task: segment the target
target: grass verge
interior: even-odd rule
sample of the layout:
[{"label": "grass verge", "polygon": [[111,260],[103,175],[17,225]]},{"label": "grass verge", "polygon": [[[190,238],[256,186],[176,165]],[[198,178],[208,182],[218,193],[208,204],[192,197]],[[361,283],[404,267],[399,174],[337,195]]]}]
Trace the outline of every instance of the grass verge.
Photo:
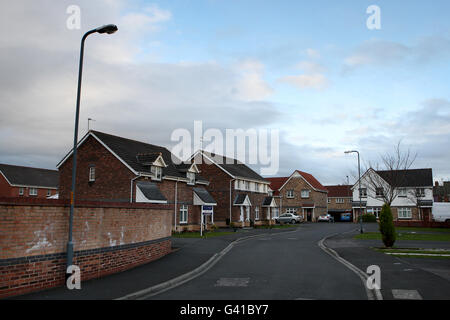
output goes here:
[{"label": "grass verge", "polygon": [[[397,232],[397,240],[404,240],[427,241],[450,241],[450,233],[446,234],[438,234],[440,233],[432,234],[420,234],[402,233]],[[354,236],[355,239],[372,240],[382,240],[380,232],[365,232],[367,233],[359,234]]]}]

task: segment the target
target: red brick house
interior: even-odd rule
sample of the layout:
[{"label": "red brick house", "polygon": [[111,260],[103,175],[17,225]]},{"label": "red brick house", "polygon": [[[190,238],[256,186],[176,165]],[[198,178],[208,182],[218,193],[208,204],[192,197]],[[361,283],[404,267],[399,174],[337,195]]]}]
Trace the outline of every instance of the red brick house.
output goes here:
[{"label": "red brick house", "polygon": [[325,187],[328,191],[327,199],[328,209],[328,213],[333,216],[335,221],[353,221],[352,212],[352,197],[353,193],[351,189],[353,185],[334,185]]},{"label": "red brick house", "polygon": [[0,164],[0,197],[24,197],[39,198],[43,199],[57,196],[58,190],[59,174],[57,170],[52,170],[36,168],[2,164]]},{"label": "red brick house", "polygon": [[296,213],[303,217],[304,221],[316,221],[318,216],[327,213],[327,189],[311,174],[296,169],[290,177],[283,177],[267,178],[267,180],[271,182],[270,187],[274,197],[279,199],[280,207],[282,213]]},{"label": "red brick house", "polygon": [[231,222],[238,226],[247,227],[253,225],[260,225],[269,223],[273,220],[274,214],[277,214],[278,207],[274,198],[269,195],[269,182],[243,163],[237,160],[204,151],[197,151],[192,157],[203,175],[210,182],[206,188],[218,204],[215,213],[215,223],[219,226],[225,226]]},{"label": "red brick house", "polygon": [[[214,223],[216,201],[205,188],[210,183],[200,176],[200,171],[194,163],[183,163],[174,157],[169,150],[163,147],[95,131],[90,131],[79,141],[77,149],[77,170],[75,200],[121,202],[154,203],[169,204],[173,206],[172,226],[175,231],[200,229],[201,212],[208,215],[207,223]],[[57,164],[60,174],[60,199],[69,199],[71,190],[72,158],[72,150]]]}]

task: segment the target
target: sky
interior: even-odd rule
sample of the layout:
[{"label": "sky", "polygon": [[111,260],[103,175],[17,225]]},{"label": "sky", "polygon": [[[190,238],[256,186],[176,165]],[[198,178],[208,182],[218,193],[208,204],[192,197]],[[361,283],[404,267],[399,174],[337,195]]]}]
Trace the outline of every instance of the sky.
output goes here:
[{"label": "sky", "polygon": [[[435,180],[450,180],[450,18],[450,3],[446,0],[425,1],[375,0],[307,1],[203,0],[154,1],[97,0],[87,1],[18,0],[0,3],[0,163],[55,169],[57,164],[71,148],[73,140],[80,40],[84,32],[108,23],[118,24],[119,31],[112,35],[91,34],[86,43],[80,119],[80,138],[87,132],[87,118],[93,118],[92,129],[171,148],[177,143],[170,139],[175,129],[183,128],[193,132],[195,121],[202,121],[203,128],[232,129],[279,130],[279,151],[280,167],[276,176],[288,176],[296,169],[312,173],[323,185],[353,182],[357,171],[356,155],[344,155],[346,149],[360,150],[363,166],[379,162],[382,154],[391,153],[400,140],[402,148],[417,154],[413,168],[432,168]],[[380,8],[380,29],[369,29],[366,22],[372,16],[365,11],[371,4]],[[68,28],[68,20],[73,22],[73,11],[67,11],[73,4],[80,9],[80,29]]]}]

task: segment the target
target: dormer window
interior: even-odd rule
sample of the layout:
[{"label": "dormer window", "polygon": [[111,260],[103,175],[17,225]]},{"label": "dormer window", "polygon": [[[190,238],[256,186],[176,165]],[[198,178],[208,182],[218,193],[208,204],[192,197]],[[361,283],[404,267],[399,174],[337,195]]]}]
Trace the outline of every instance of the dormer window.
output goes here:
[{"label": "dormer window", "polygon": [[195,184],[195,173],[193,172],[187,172],[188,184],[193,185]]},{"label": "dormer window", "polygon": [[162,168],[157,166],[151,166],[152,179],[155,180],[161,181],[162,177]]}]

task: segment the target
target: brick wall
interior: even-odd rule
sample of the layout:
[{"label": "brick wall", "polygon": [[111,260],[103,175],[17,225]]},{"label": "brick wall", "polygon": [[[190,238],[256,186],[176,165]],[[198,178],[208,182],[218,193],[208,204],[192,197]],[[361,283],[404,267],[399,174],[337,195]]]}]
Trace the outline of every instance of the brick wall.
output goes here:
[{"label": "brick wall", "polygon": [[[313,203],[315,204],[313,221],[315,221],[319,215],[327,213],[327,193],[315,191],[303,178],[299,177],[292,177],[286,184],[280,192],[280,196],[282,197],[282,212],[286,211],[287,208],[300,208],[306,205],[307,206]],[[310,190],[310,194],[309,198],[301,198],[301,190]],[[286,195],[287,190],[294,190],[294,198],[287,198]],[[299,209],[297,213],[301,215],[303,210]]]},{"label": "brick wall", "polygon": [[[216,201],[217,205],[214,209],[214,220],[216,225],[221,226],[226,226],[226,221],[230,216],[230,185],[231,177],[216,165],[205,163],[203,163],[196,166],[199,168],[201,176],[209,180],[209,186],[205,187]],[[250,215],[251,220],[255,221],[255,207],[258,206],[259,208],[260,221],[264,220],[266,216],[266,208],[262,208],[263,199],[268,196],[267,194],[247,191],[234,190],[234,180],[231,184],[231,222],[238,222],[240,218],[240,207],[236,206],[233,206],[233,202],[238,194],[247,194],[252,205]],[[247,217],[245,213],[243,217]],[[244,225],[249,225],[249,222]]]},{"label": "brick wall", "polygon": [[[74,248],[74,264],[80,267],[82,281],[125,270],[158,259],[171,251],[171,211],[169,205],[135,204],[88,202],[78,202],[74,214],[73,234]],[[58,200],[22,199],[0,198],[0,298],[48,288],[64,284],[66,261],[66,248],[68,233],[69,207],[67,201]]]},{"label": "brick wall", "polygon": [[[131,193],[131,181],[135,176],[128,168],[105,148],[94,138],[91,136],[77,149],[76,199],[84,201],[100,201],[104,200],[129,202]],[[72,155],[59,167],[59,195],[61,199],[69,199],[70,195],[72,179]],[[95,182],[89,182],[89,170],[90,166],[95,166]]]}]

